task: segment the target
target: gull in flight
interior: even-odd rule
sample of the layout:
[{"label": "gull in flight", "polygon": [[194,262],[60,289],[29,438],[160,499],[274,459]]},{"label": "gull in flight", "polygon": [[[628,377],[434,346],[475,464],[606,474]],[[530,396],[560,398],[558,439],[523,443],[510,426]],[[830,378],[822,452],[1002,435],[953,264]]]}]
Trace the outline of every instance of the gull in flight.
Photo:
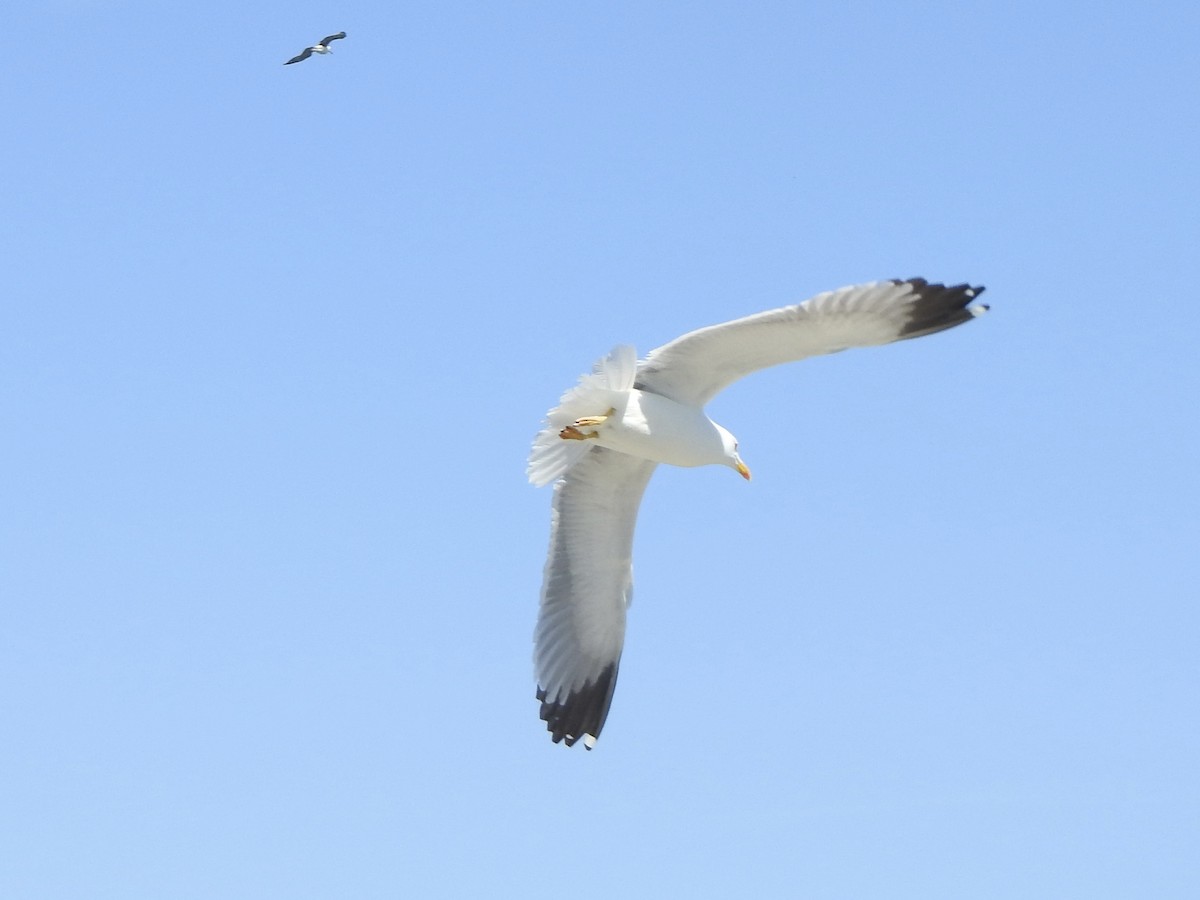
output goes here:
[{"label": "gull in flight", "polygon": [[729,384],[756,370],[817,355],[924,336],[960,325],[986,312],[987,305],[971,303],[985,288],[966,285],[947,286],[916,278],[869,283],[823,293],[801,303],[692,331],[656,349],[639,362],[632,347],[618,346],[562,397],[534,442],[526,475],[536,487],[554,482],[550,542],[534,639],[534,656],[541,715],[554,742],[593,748],[605,723],[616,683],[632,589],[631,552],[638,507],[650,477],[659,462],[680,466],[725,465],[750,480],[735,436],[705,415],[704,404]]},{"label": "gull in flight", "polygon": [[316,44],[307,48],[296,56],[284,63],[284,65],[288,65],[300,62],[310,57],[313,53],[324,54],[332,53],[332,49],[329,46],[333,41],[346,38],[346,33],[343,31],[326,37]]}]

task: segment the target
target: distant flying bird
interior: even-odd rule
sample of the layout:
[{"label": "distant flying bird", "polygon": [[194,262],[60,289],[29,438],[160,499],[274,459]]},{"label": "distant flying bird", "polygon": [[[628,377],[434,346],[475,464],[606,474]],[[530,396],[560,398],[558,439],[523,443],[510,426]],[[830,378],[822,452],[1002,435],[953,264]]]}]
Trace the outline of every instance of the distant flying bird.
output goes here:
[{"label": "distant flying bird", "polygon": [[300,54],[287,61],[284,65],[288,65],[302,61],[308,58],[315,52],[319,54],[327,54],[333,52],[328,45],[332,42],[346,37],[345,31],[325,37],[317,44],[307,48]]},{"label": "distant flying bird", "polygon": [[[984,288],[961,284],[949,287],[915,278],[866,284],[823,293],[804,302],[693,331],[658,348],[638,362],[631,347],[617,347],[560,400],[535,441],[528,468],[529,480],[538,486],[555,482],[549,556],[544,572],[534,652],[540,711],[554,742],[581,743],[591,750],[601,732],[613,697],[632,590],[631,554],[636,517],[644,489],[658,464],[729,466],[747,480],[751,477],[733,434],[707,417],[702,407],[724,387],[757,370],[822,354],[919,337],[959,326],[986,312],[988,306],[974,302]],[[801,416],[789,410],[780,410],[781,419]],[[729,536],[736,536],[736,525],[726,524]]]}]

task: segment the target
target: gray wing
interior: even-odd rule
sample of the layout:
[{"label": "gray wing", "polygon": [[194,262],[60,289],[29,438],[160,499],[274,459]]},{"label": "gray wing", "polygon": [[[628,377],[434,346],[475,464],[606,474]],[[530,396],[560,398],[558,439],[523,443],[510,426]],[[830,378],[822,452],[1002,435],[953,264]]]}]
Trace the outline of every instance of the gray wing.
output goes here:
[{"label": "gray wing", "polygon": [[344,31],[323,38],[319,43],[322,46],[328,46],[333,41],[346,38],[346,34]]},{"label": "gray wing", "polygon": [[556,743],[564,740],[569,747],[581,738],[590,750],[603,728],[615,686],[624,637],[626,612],[632,593],[632,541],[640,501],[656,463],[595,446],[555,484],[549,555],[545,566],[534,652],[541,716]]},{"label": "gray wing", "polygon": [[284,66],[302,61],[310,57],[313,51],[311,47],[305,49],[303,52],[284,63]]},{"label": "gray wing", "polygon": [[699,407],[735,380],[762,368],[854,347],[878,345],[929,334],[959,325],[987,311],[987,305],[968,305],[985,289],[981,286],[930,284],[921,278],[864,284],[823,293],[801,303],[693,331],[652,351],[639,366],[636,386]]}]

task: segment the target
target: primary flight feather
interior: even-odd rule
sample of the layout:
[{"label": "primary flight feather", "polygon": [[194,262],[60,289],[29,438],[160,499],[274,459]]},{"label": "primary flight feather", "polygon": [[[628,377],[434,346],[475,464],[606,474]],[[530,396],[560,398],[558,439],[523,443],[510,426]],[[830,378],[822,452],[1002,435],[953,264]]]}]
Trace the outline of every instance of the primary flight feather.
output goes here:
[{"label": "primary flight feather", "polygon": [[854,347],[878,345],[946,330],[980,315],[989,307],[971,303],[985,288],[966,285],[946,286],[917,278],[858,285],[820,294],[804,302],[690,332],[652,351],[640,362],[630,347],[617,347],[562,397],[534,442],[526,474],[538,486],[554,482],[550,547],[544,573],[534,652],[541,715],[555,743],[595,745],[606,720],[616,682],[632,588],[632,543],[639,503],[656,465],[725,465],[750,479],[734,436],[705,415],[703,405],[730,383],[758,369]]}]

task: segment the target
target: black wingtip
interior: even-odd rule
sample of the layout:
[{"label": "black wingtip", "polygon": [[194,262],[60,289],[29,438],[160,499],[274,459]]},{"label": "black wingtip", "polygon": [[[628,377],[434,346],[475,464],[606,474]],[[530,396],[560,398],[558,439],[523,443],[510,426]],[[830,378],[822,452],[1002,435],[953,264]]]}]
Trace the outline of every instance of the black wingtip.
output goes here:
[{"label": "black wingtip", "polygon": [[912,290],[912,298],[909,302],[909,319],[899,334],[900,339],[914,338],[950,328],[968,321],[986,312],[990,307],[985,304],[970,305],[986,288],[967,284],[950,285],[932,284],[922,278],[892,279],[892,284],[909,286]]},{"label": "black wingtip", "polygon": [[582,738],[586,750],[592,750],[603,728],[611,705],[619,668],[615,662],[604,669],[598,677],[560,701],[548,702],[546,691],[539,687],[534,697],[541,703],[540,718],[545,721],[554,743],[565,743],[569,748]]}]

